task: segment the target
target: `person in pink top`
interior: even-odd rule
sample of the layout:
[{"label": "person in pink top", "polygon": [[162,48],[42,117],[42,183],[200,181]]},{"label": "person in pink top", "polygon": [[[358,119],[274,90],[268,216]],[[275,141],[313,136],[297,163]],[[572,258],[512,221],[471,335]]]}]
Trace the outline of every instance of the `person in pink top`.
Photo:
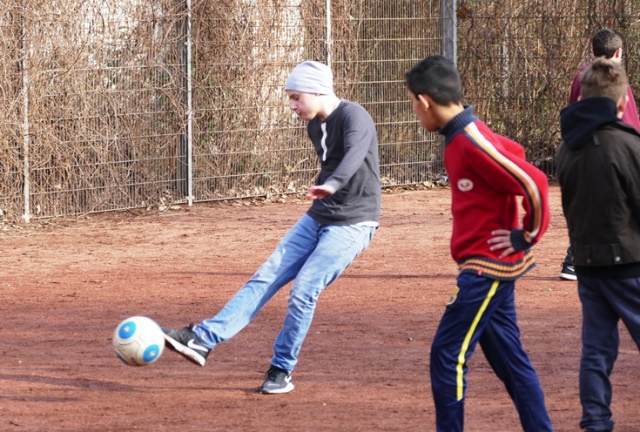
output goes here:
[{"label": "person in pink top", "polygon": [[[610,59],[616,62],[621,62],[622,58],[623,44],[623,38],[617,31],[605,28],[598,31],[592,37],[592,48],[594,60],[600,58]],[[640,130],[640,120],[638,114],[636,103],[631,87],[627,84],[627,90],[628,102],[622,114],[622,121]],[[563,263],[560,275],[560,279],[576,281],[577,277],[575,272],[573,254],[571,247],[569,247]],[[579,83],[583,72],[592,64],[593,60],[583,65],[574,78],[569,97],[569,105],[579,100],[581,88]]]}]

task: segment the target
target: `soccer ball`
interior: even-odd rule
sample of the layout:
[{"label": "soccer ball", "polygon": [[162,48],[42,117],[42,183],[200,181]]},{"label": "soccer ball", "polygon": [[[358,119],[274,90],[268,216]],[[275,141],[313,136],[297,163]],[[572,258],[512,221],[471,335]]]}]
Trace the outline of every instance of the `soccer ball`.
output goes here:
[{"label": "soccer ball", "polygon": [[128,365],[133,366],[141,366],[148,365],[156,361],[161,355],[163,351],[165,343],[164,334],[159,325],[151,319],[143,316],[134,316],[124,320],[116,327],[113,338],[113,345],[116,353],[119,359]]}]

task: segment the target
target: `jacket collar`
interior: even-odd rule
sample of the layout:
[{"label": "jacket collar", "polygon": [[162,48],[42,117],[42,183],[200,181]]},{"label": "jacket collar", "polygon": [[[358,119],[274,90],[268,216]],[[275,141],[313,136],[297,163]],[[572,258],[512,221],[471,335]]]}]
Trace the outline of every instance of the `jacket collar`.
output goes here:
[{"label": "jacket collar", "polygon": [[442,128],[437,132],[445,137],[445,146],[469,124],[479,120],[473,113],[473,106],[467,105],[463,111],[458,114],[452,119]]}]

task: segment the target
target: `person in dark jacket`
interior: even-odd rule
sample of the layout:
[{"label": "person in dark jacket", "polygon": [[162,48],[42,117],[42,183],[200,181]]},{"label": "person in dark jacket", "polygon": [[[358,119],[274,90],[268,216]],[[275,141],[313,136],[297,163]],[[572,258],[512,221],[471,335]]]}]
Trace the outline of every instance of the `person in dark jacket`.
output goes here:
[{"label": "person in dark jacket", "polygon": [[[601,58],[610,59],[615,62],[622,63],[623,38],[618,32],[612,29],[605,28],[598,31],[593,35],[591,40],[594,59]],[[621,117],[622,121],[640,130],[640,120],[638,114],[634,96],[629,84],[626,89],[628,101]],[[570,246],[561,267],[560,279],[575,281],[577,279],[574,267],[573,254]],[[575,76],[572,85],[569,97],[569,104],[576,102],[580,94],[580,78],[583,72],[590,66],[592,62],[588,62],[583,65]]]},{"label": "person in dark jacket", "polygon": [[307,196],[313,200],[309,209],[285,235],[272,254],[253,276],[216,315],[197,324],[177,329],[163,328],[168,347],[196,364],[204,366],[207,357],[217,345],[231,338],[243,329],[269,300],[283,287],[292,281],[286,315],[283,326],[274,343],[274,352],[266,378],[259,390],[263,394],[289,393],[294,387],[290,375],[297,363],[300,350],[311,324],[319,294],[337,278],[368,245],[379,225],[381,198],[377,133],[374,122],[369,113],[359,104],[341,99],[334,94],[332,70],[326,65],[313,61],[306,61],[293,68],[285,84],[290,109],[307,122],[307,132],[318,156],[320,169],[315,185],[309,188]]},{"label": "person in dark jacket", "polygon": [[640,131],[620,120],[628,101],[627,93],[628,79],[621,63],[605,59],[597,59],[581,76],[581,97],[579,101],[564,108],[560,115],[562,142],[557,154],[558,174],[561,189],[563,210],[567,223],[578,282],[578,291],[583,313],[582,332],[582,350],[579,379],[582,414],[580,427],[589,432],[613,430],[614,424],[611,411],[612,389],[610,377],[618,352],[619,344],[618,324],[621,319],[640,350]]}]

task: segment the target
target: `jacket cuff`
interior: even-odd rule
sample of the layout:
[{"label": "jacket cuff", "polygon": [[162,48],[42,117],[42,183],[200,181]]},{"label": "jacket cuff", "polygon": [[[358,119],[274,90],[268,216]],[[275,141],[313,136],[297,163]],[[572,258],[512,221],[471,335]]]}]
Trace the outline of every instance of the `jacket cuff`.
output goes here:
[{"label": "jacket cuff", "polygon": [[522,251],[531,248],[531,243],[526,240],[524,236],[524,229],[515,229],[510,232],[510,238],[511,244],[515,252]]},{"label": "jacket cuff", "polygon": [[330,186],[334,189],[334,193],[338,191],[342,186],[342,185],[339,181],[330,179],[326,181],[325,180],[324,185],[326,185]]}]

